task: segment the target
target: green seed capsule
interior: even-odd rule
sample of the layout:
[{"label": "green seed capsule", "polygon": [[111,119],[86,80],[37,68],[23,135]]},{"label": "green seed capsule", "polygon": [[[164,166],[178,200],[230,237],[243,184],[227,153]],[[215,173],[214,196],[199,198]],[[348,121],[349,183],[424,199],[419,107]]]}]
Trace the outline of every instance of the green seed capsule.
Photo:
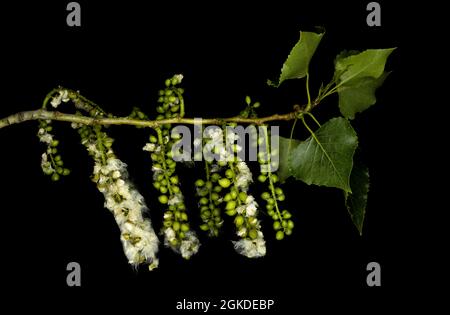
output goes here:
[{"label": "green seed capsule", "polygon": [[283,220],[282,223],[283,228],[286,228],[288,226],[288,222],[285,220]]},{"label": "green seed capsule", "polygon": [[268,215],[272,217],[275,213],[275,211],[273,210],[269,210],[267,213]]},{"label": "green seed capsule", "polygon": [[198,179],[195,183],[196,186],[198,187],[202,187],[204,185],[204,181],[202,179]]},{"label": "green seed capsule", "polygon": [[282,231],[277,231],[276,235],[276,239],[278,240],[282,240],[284,237],[284,232]]},{"label": "green seed capsule", "polygon": [[236,215],[235,222],[235,223],[237,227],[241,226],[244,222],[244,217],[240,215],[238,215],[237,217]]},{"label": "green seed capsule", "polygon": [[201,205],[207,205],[208,203],[208,199],[206,197],[202,197],[199,202]]},{"label": "green seed capsule", "polygon": [[53,140],[50,145],[53,147],[54,147],[58,146],[59,142],[58,140]]},{"label": "green seed capsule", "polygon": [[215,193],[211,193],[211,200],[215,201],[219,199],[220,195],[219,197],[219,194],[218,194],[214,192]]},{"label": "green seed capsule", "polygon": [[287,228],[289,229],[293,229],[294,227],[294,222],[292,220],[288,220],[287,223]]},{"label": "green seed capsule", "polygon": [[256,239],[258,237],[258,233],[256,229],[251,229],[248,234],[248,236],[252,239]]},{"label": "green seed capsule", "polygon": [[220,186],[215,186],[213,189],[214,192],[218,193],[222,191],[222,187]]},{"label": "green seed capsule", "polygon": [[275,192],[278,196],[279,195],[283,194],[283,190],[279,187],[275,188]]},{"label": "green seed capsule", "polygon": [[161,186],[160,183],[161,182],[154,182],[153,184],[154,188],[159,190]]},{"label": "green seed capsule", "polygon": [[66,176],[70,175],[70,171],[71,173],[70,169],[65,168],[63,171],[63,175]]},{"label": "green seed capsule", "polygon": [[258,176],[258,181],[260,182],[264,182],[266,180],[266,176],[261,174],[261,175]]},{"label": "green seed capsule", "polygon": [[231,169],[227,169],[225,173],[225,176],[228,178],[232,178],[234,174],[232,170]]},{"label": "green seed capsule", "polygon": [[229,216],[233,216],[237,213],[235,209],[231,209],[233,210],[228,210],[224,212]]},{"label": "green seed capsule", "polygon": [[63,164],[64,164],[62,160],[58,160],[60,161],[56,161],[56,165],[59,166],[63,166]]},{"label": "green seed capsule", "polygon": [[56,170],[57,173],[61,175],[63,174],[64,170],[63,168],[59,167],[57,167]]},{"label": "green seed capsule", "polygon": [[160,186],[160,189],[159,189],[162,194],[166,194],[168,191],[167,187],[163,186]]},{"label": "green seed capsule", "polygon": [[170,79],[167,79],[165,82],[165,86],[167,87],[171,87],[170,86],[172,82]]},{"label": "green seed capsule", "polygon": [[226,210],[231,210],[235,209],[236,205],[236,202],[233,200],[229,201],[228,201],[226,205],[226,209],[225,207]]},{"label": "green seed capsule", "polygon": [[181,225],[181,231],[185,232],[189,231],[189,225],[185,223],[184,223],[182,224]]},{"label": "green seed capsule", "polygon": [[228,178],[221,178],[218,182],[221,187],[224,188],[228,188],[230,186],[231,182]]},{"label": "green seed capsule", "polygon": [[264,192],[261,194],[261,198],[264,200],[268,200],[270,197],[270,193],[268,192]]},{"label": "green seed capsule", "polygon": [[282,215],[284,219],[290,219],[292,217],[291,212],[290,214],[287,210],[283,210],[282,213]]},{"label": "green seed capsule", "polygon": [[172,226],[172,227],[174,231],[178,231],[179,230],[181,226],[179,222],[177,221],[175,221]]},{"label": "green seed capsule", "polygon": [[200,229],[204,231],[205,231],[209,230],[209,226],[206,224],[202,224],[201,226],[200,224]]},{"label": "green seed capsule", "polygon": [[273,198],[269,198],[267,201],[268,204],[274,205],[275,204],[275,200]]},{"label": "green seed capsule", "polygon": [[235,200],[238,196],[238,192],[237,194],[236,190],[232,190],[230,193],[232,199]]},{"label": "green seed capsule", "polygon": [[224,197],[223,201],[224,200],[226,202],[230,201],[232,198],[230,193],[227,193]]},{"label": "green seed capsule", "polygon": [[178,176],[173,176],[170,178],[170,182],[175,185],[177,185],[179,183],[179,179]]},{"label": "green seed capsule", "polygon": [[279,230],[281,227],[281,223],[278,221],[274,221],[273,226],[274,230]]},{"label": "green seed capsule", "polygon": [[278,176],[276,174],[272,174],[271,177],[272,182],[276,183],[277,181],[278,183]]},{"label": "green seed capsule", "polygon": [[159,199],[158,197],[160,203],[163,204],[167,204],[168,200],[168,197],[165,195],[161,195],[160,197],[159,195]]},{"label": "green seed capsule", "polygon": [[280,194],[277,198],[278,201],[284,201],[285,200],[285,196],[283,193],[281,196]]},{"label": "green seed capsule", "polygon": [[58,181],[60,178],[59,174],[57,173],[53,173],[52,177],[51,175],[51,180],[54,181]]},{"label": "green seed capsule", "polygon": [[213,173],[211,176],[211,180],[215,182],[216,182],[220,179],[220,175],[217,173]]},{"label": "green seed capsule", "polygon": [[180,188],[177,186],[173,186],[172,189],[173,193],[179,193],[180,192]]},{"label": "green seed capsule", "polygon": [[289,236],[290,235],[292,234],[292,229],[287,228],[285,231],[285,234]]},{"label": "green seed capsule", "polygon": [[247,198],[248,197],[246,192],[242,191],[240,192],[239,193],[239,199],[243,202],[245,202]]},{"label": "green seed capsule", "polygon": [[186,213],[185,212],[181,212],[180,219],[183,221],[187,221],[188,219],[188,217]]}]

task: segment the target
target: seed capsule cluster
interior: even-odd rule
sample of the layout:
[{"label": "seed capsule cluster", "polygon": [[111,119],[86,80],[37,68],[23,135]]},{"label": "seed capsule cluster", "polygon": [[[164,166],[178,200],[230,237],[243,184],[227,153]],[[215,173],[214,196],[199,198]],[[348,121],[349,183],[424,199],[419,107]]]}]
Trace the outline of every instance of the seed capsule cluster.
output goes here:
[{"label": "seed capsule cluster", "polygon": [[279,203],[285,200],[285,196],[282,188],[278,186],[279,182],[278,176],[271,171],[273,167],[277,166],[275,161],[272,161],[272,157],[279,153],[269,147],[269,134],[266,128],[262,128],[263,132],[260,136],[258,140],[263,146],[264,150],[258,154],[258,161],[261,167],[261,173],[258,177],[258,181],[262,183],[267,183],[267,190],[261,194],[261,199],[265,201],[265,206],[268,214],[273,220],[273,228],[276,232],[275,236],[278,241],[284,239],[285,235],[291,235],[294,227],[294,223],[291,219],[292,215],[288,210],[280,210]]},{"label": "seed capsule cluster", "polygon": [[[179,135],[175,132],[171,132],[173,127],[169,124],[165,124],[161,128],[157,128],[157,134],[149,136],[149,141],[143,149],[151,153],[153,177],[153,187],[158,190],[160,194],[158,198],[159,202],[167,208],[164,213],[163,232],[165,239],[165,245],[180,253],[184,258],[188,259],[198,251],[200,244],[195,234],[191,229],[189,224],[187,211],[176,170],[176,163],[172,147],[179,138]],[[158,100],[160,104],[157,108],[158,115],[157,120],[182,116],[183,106],[182,89],[176,86],[182,81],[182,75],[177,75],[165,81],[166,88],[158,93],[160,96]]]}]

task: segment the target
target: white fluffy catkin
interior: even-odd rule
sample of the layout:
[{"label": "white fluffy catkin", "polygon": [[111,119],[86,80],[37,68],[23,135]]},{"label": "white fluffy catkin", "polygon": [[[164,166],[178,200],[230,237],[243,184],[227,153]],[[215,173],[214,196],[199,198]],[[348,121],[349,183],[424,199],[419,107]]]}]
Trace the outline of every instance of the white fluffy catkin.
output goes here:
[{"label": "white fluffy catkin", "polygon": [[125,163],[115,157],[111,149],[109,149],[106,155],[108,157],[105,162],[102,158],[103,152],[99,151],[96,142],[91,141],[90,143],[85,143],[88,150],[94,158],[95,162],[93,175],[93,179],[97,184],[99,191],[102,192],[105,198],[105,207],[109,209],[113,214],[121,232],[121,239],[123,246],[124,252],[130,264],[136,266],[143,263],[148,263],[151,270],[158,266],[157,252],[158,252],[159,241],[152,227],[151,222],[148,218],[143,218],[143,212],[148,210],[143,197],[135,188],[129,179]]}]

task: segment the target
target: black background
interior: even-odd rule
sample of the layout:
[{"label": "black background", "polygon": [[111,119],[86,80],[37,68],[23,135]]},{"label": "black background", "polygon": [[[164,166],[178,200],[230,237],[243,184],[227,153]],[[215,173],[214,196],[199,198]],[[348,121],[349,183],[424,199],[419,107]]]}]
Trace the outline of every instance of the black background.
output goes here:
[{"label": "black background", "polygon": [[[186,262],[166,248],[160,248],[160,268],[150,274],[145,268],[135,271],[128,265],[119,240],[119,232],[112,216],[103,206],[103,197],[89,180],[92,164],[77,137],[66,123],[54,123],[66,165],[72,168],[72,175],[54,184],[40,171],[40,156],[44,149],[36,137],[37,123],[31,122],[6,128],[0,131],[1,198],[2,281],[12,295],[28,292],[32,296],[44,294],[41,304],[51,305],[56,297],[63,297],[82,305],[86,298],[106,293],[113,304],[136,303],[148,309],[175,310],[175,302],[185,297],[194,300],[218,300],[222,298],[271,298],[276,300],[275,312],[301,307],[313,297],[346,296],[341,301],[348,303],[361,296],[371,301],[370,305],[381,304],[401,291],[414,288],[421,276],[415,229],[409,219],[414,211],[410,205],[419,202],[411,191],[405,188],[408,183],[408,143],[392,137],[393,132],[402,135],[415,133],[408,116],[417,103],[404,102],[402,93],[410,80],[409,55],[406,39],[416,31],[411,8],[382,1],[382,27],[368,27],[366,23],[366,1],[333,3],[299,1],[295,4],[279,1],[270,4],[229,2],[145,4],[133,1],[105,2],[79,1],[82,8],[82,26],[71,28],[66,25],[66,1],[52,4],[24,2],[1,6],[2,75],[0,117],[39,107],[46,93],[58,85],[80,90],[82,94],[117,115],[127,115],[134,105],[153,115],[158,92],[166,77],[183,72],[188,117],[232,116],[243,107],[245,94],[262,103],[261,114],[288,112],[294,103],[305,103],[304,80],[285,83],[280,89],[269,88],[265,82],[276,77],[286,56],[298,38],[300,30],[313,30],[316,25],[325,27],[327,31],[310,66],[313,95],[322,81],[327,82],[333,74],[333,58],[344,49],[357,49],[398,47],[389,59],[387,69],[394,71],[379,91],[377,105],[357,117],[353,124],[358,133],[363,157],[371,171],[371,189],[363,236],[359,236],[345,209],[341,192],[290,181],[285,187],[287,197],[286,208],[294,212],[296,228],[293,235],[282,242],[274,241],[269,219],[264,220],[268,254],[264,259],[249,260],[236,254],[230,241],[233,237],[231,220],[220,238],[211,240],[199,232],[202,244],[199,254]],[[162,217],[151,182],[150,161],[141,149],[147,139],[148,131],[125,127],[112,127],[109,132],[116,138],[115,151],[129,166],[130,175],[148,202],[155,229],[159,229]],[[193,222],[198,221],[192,183],[199,174],[198,170],[180,168],[183,186]],[[382,269],[382,287],[369,289],[366,284],[366,264],[371,261],[380,262]],[[82,270],[82,288],[69,288],[66,284],[66,264],[71,261],[80,262]],[[337,115],[337,98],[333,96],[317,108],[316,116],[321,121]],[[288,124],[281,124],[281,135],[287,135],[290,129]],[[295,133],[297,138],[307,137],[300,125]],[[411,260],[417,269],[411,274]]]}]

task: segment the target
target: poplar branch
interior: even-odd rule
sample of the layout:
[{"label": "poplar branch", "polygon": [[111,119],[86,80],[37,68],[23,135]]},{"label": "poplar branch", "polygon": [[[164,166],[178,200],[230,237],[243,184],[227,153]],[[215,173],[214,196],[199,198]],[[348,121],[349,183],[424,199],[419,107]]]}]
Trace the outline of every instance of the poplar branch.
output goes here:
[{"label": "poplar branch", "polygon": [[[86,116],[77,115],[64,113],[56,111],[48,111],[40,108],[39,110],[25,111],[11,115],[0,120],[0,129],[12,125],[34,120],[51,120],[78,123],[88,125],[129,125],[154,128],[159,127],[164,124],[197,124],[200,118],[175,118],[159,120],[143,120],[133,119],[126,117],[104,118],[98,117],[94,118]],[[247,124],[254,124],[258,125],[273,121],[288,121],[293,120],[300,114],[305,113],[296,105],[293,112],[282,114],[276,114],[264,117],[256,118],[245,118],[236,116],[225,118],[211,118],[201,119],[201,124],[215,124],[219,125],[225,122],[231,122]]]}]

